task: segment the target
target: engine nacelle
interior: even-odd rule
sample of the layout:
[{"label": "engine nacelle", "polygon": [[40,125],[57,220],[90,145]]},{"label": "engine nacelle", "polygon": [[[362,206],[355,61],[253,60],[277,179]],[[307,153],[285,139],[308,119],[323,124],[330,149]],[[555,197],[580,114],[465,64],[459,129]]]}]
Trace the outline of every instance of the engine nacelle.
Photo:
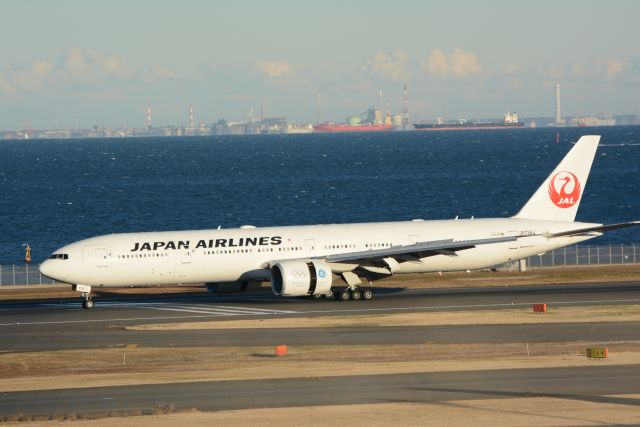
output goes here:
[{"label": "engine nacelle", "polygon": [[331,289],[332,281],[332,272],[326,263],[318,261],[283,261],[273,265],[271,269],[271,283],[274,294],[281,296],[292,296],[319,295],[327,293]]}]

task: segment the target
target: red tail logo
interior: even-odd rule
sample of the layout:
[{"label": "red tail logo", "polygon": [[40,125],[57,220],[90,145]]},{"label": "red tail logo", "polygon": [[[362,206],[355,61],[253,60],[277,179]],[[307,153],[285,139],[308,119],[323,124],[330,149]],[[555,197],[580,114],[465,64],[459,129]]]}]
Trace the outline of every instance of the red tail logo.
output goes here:
[{"label": "red tail logo", "polygon": [[573,173],[565,171],[557,173],[551,178],[548,189],[550,200],[557,206],[561,208],[568,208],[574,206],[579,200],[581,193],[581,186],[579,181]]}]

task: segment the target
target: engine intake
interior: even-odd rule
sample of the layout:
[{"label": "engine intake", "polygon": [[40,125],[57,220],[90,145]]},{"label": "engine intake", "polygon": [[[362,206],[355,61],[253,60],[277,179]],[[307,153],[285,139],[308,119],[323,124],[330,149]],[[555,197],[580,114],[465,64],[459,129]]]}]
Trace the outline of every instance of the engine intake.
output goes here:
[{"label": "engine intake", "polygon": [[281,296],[292,296],[319,295],[327,293],[331,289],[332,281],[332,272],[325,262],[318,261],[283,261],[273,265],[271,269],[271,283],[274,294]]}]

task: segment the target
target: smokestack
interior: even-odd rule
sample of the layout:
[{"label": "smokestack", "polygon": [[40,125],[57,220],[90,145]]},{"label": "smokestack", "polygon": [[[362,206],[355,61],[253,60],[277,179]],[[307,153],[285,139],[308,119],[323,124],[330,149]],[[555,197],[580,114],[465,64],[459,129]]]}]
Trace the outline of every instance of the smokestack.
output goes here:
[{"label": "smokestack", "polygon": [[151,109],[149,105],[147,105],[147,129],[150,130],[152,125],[151,124]]},{"label": "smokestack", "polygon": [[189,106],[189,110],[190,128],[193,129],[194,129],[194,122],[193,109],[191,103]]},{"label": "smokestack", "polygon": [[406,83],[403,88],[403,119],[402,117],[403,130],[408,130],[409,126],[410,119],[409,116],[409,108],[408,89]]},{"label": "smokestack", "polygon": [[556,111],[556,124],[559,125],[564,123],[564,122],[561,115],[560,92],[560,84],[556,82],[555,89]]}]

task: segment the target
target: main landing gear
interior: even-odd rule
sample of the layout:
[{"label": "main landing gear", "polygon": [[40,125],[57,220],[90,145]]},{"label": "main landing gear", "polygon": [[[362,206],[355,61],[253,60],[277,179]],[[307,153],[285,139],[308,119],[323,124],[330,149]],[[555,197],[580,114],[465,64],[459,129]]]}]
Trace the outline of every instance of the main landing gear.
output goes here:
[{"label": "main landing gear", "polygon": [[336,293],[336,299],[342,301],[350,301],[348,300],[357,301],[363,300],[366,301],[373,299],[373,293],[372,289],[367,288],[363,289],[359,287],[352,288],[346,288]]},{"label": "main landing gear", "polygon": [[91,290],[91,286],[85,285],[73,285],[72,288],[74,291],[81,292],[81,297],[83,298],[82,305],[83,309],[90,309],[94,307],[94,302],[90,294]]}]

